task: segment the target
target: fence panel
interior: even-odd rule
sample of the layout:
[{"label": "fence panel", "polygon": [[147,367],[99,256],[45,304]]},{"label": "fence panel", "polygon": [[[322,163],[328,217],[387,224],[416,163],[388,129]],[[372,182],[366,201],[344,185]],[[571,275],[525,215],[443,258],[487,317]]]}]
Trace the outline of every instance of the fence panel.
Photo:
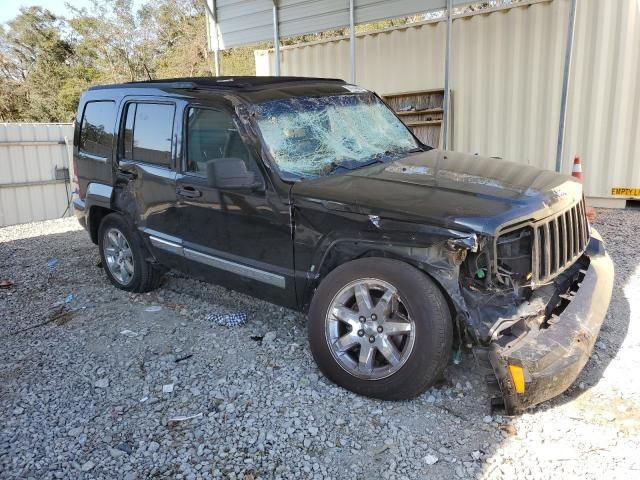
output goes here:
[{"label": "fence panel", "polygon": [[1,123],[0,128],[0,226],[52,219],[71,214],[67,208],[71,192],[71,184],[56,178],[56,168],[67,168],[72,176],[70,158],[73,129],[72,124]]}]

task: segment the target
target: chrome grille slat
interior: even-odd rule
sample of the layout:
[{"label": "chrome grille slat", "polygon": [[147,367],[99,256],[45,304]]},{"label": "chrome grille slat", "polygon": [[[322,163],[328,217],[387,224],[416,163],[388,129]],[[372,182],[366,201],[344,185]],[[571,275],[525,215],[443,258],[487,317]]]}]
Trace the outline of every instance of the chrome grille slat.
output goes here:
[{"label": "chrome grille slat", "polygon": [[[570,208],[549,218],[536,222],[518,228],[532,228],[534,236],[532,244],[532,282],[537,283],[547,283],[568,268],[584,253],[589,241],[588,225],[584,199]],[[505,229],[505,233],[514,231],[514,228]],[[499,261],[496,257],[496,266]]]},{"label": "chrome grille slat", "polygon": [[582,248],[582,243],[580,237],[580,226],[578,210],[577,205],[573,210],[573,214],[575,219],[574,221],[576,226],[575,229],[575,235],[577,248],[576,249],[576,256],[581,252]]},{"label": "chrome grille slat", "polygon": [[579,203],[579,216],[580,226],[581,244],[581,248],[584,249],[587,243],[586,222],[586,212],[582,203]]},{"label": "chrome grille slat", "polygon": [[578,245],[579,245],[578,250],[580,251],[583,247],[584,242],[583,241],[582,224],[581,219],[581,215],[580,204],[578,204],[575,208],[574,210],[576,218],[576,229]]},{"label": "chrome grille slat", "polygon": [[543,234],[544,251],[540,253],[544,254],[544,268],[541,276],[548,277],[551,273],[550,267],[551,263],[550,234],[549,223],[545,223],[541,229]]},{"label": "chrome grille slat", "polygon": [[573,229],[570,210],[564,213],[566,229],[566,234],[568,242],[567,241],[568,246],[565,257],[565,263],[570,261],[574,254]]},{"label": "chrome grille slat", "polygon": [[554,249],[553,257],[554,263],[552,273],[558,272],[560,264],[559,251],[559,247],[560,243],[559,239],[559,235],[558,218],[552,219],[554,238],[554,243],[553,241]]},{"label": "chrome grille slat", "polygon": [[564,265],[566,262],[567,240],[566,237],[566,226],[565,219],[564,215],[560,215],[558,219],[559,219],[560,229],[560,249],[558,253],[560,260],[560,265]]}]

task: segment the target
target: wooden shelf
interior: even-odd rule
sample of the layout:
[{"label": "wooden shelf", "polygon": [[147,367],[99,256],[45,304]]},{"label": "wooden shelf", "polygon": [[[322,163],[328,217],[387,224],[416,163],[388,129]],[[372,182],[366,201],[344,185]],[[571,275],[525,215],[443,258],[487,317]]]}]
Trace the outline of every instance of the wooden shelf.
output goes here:
[{"label": "wooden shelf", "polygon": [[444,94],[444,89],[430,89],[428,90],[422,90],[402,92],[390,94],[382,95],[383,98],[388,98],[399,97],[410,96],[436,94]]},{"label": "wooden shelf", "polygon": [[433,125],[440,125],[442,122],[442,120],[433,120],[429,121],[419,121],[405,124],[409,127],[415,127]]},{"label": "wooden shelf", "polygon": [[409,116],[413,115],[430,114],[436,114],[443,113],[443,109],[441,108],[432,108],[428,109],[418,110],[402,111],[396,112],[398,116]]},{"label": "wooden shelf", "polygon": [[435,147],[442,146],[443,124],[444,108],[444,89],[430,89],[428,90],[420,90],[387,94],[382,97],[387,104],[414,133],[419,139],[428,145]]}]

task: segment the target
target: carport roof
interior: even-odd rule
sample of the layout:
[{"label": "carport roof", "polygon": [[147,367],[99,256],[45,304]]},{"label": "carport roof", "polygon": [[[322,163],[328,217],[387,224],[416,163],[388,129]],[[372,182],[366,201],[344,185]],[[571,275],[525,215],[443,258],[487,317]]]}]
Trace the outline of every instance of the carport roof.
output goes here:
[{"label": "carport roof", "polygon": [[[273,39],[274,20],[277,21],[280,36],[290,36],[317,32],[344,27],[350,25],[350,0],[207,0],[209,23],[210,50],[219,50]],[[447,7],[447,0],[353,0],[354,23],[358,24],[422,13]],[[468,0],[453,0],[453,6],[457,6],[472,3]]]}]

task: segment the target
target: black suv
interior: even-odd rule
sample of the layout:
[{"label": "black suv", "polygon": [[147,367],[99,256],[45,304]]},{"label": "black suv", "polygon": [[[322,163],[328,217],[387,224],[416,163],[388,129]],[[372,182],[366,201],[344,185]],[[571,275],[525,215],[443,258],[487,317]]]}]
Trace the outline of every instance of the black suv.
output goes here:
[{"label": "black suv", "polygon": [[436,150],[421,143],[376,94],[339,80],[286,77],[220,77],[165,80],[93,87],[81,96],[74,136],[74,162],[77,187],[75,213],[99,248],[106,276],[118,288],[141,293],[157,287],[164,269],[172,268],[309,314],[309,341],[316,363],[327,377],[352,391],[384,399],[406,399],[420,394],[440,377],[453,352],[470,349],[493,370],[498,401],[510,414],[559,394],[574,381],[590,356],[612,294],[613,268],[602,241],[587,221],[581,184],[570,177],[503,160]]}]

